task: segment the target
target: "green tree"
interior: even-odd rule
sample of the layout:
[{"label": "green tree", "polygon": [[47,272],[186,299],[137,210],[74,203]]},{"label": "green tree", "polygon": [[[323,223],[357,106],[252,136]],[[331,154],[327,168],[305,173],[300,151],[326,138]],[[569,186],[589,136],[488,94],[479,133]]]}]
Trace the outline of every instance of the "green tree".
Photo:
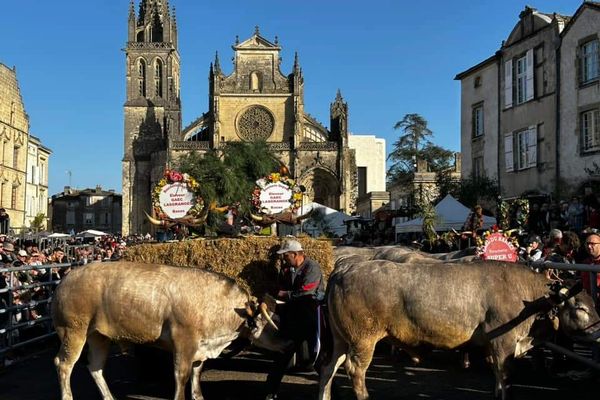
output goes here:
[{"label": "green tree", "polygon": [[412,114],[406,114],[401,121],[399,121],[394,125],[394,129],[404,132],[393,145],[393,150],[388,156],[388,160],[393,161],[391,169],[399,171],[410,172],[414,171],[416,162],[420,151],[425,145],[430,144],[429,138],[433,136],[433,132],[428,128],[426,120],[419,114],[414,113]]},{"label": "green tree", "polygon": [[434,145],[430,140],[433,136],[433,132],[428,128],[426,119],[418,114],[406,114],[401,121],[399,121],[394,125],[394,129],[400,129],[403,133],[393,145],[393,151],[387,156],[392,163],[387,173],[389,183],[402,183],[411,180],[416,169],[417,160],[425,160],[428,164],[429,170],[435,172],[450,168],[454,153],[440,146]]},{"label": "green tree", "polygon": [[178,166],[179,170],[192,176],[198,180],[200,184],[199,192],[206,204],[214,202],[219,206],[239,203],[239,210],[246,215],[250,210],[250,199],[256,180],[273,172],[279,168],[280,163],[268,147],[267,143],[262,141],[254,142],[237,142],[228,144],[222,149],[209,151],[203,155],[193,152],[181,159]]},{"label": "green tree", "polygon": [[460,202],[469,207],[472,207],[481,202],[482,199],[487,199],[495,202],[500,194],[500,187],[497,180],[484,176],[476,176],[472,175],[467,178],[460,181],[460,189],[457,196]]},{"label": "green tree", "polygon": [[42,231],[45,227],[46,218],[45,214],[41,213],[40,213],[35,216],[30,225],[31,231],[32,229],[35,233],[36,232]]}]

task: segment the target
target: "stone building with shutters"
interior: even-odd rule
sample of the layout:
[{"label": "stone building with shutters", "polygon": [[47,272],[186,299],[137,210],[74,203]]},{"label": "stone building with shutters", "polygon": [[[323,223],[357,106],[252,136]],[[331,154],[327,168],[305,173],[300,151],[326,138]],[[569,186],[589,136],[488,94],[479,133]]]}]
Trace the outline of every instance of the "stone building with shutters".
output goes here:
[{"label": "stone building with shutters", "polygon": [[221,148],[230,142],[265,140],[300,184],[306,187],[305,202],[317,202],[328,207],[348,212],[354,211],[357,194],[356,153],[348,146],[348,106],[339,91],[330,105],[329,129],[305,111],[304,96],[304,78],[297,53],[291,71],[287,76],[281,70],[281,47],[276,36],[272,42],[260,34],[258,27],[248,39],[241,41],[237,37],[233,45],[233,63],[231,73],[224,72],[218,54],[209,68],[209,109],[186,127],[182,126],[180,92],[180,62],[175,11],[169,9],[169,0],[141,0],[137,14],[132,1],[129,13],[128,41],[126,46],[127,96],[124,108],[125,120],[123,170],[123,234],[150,232],[151,228],[143,213],[151,213],[151,189],[161,177],[165,167],[176,165],[177,159],[191,151],[203,152]]},{"label": "stone building with shutters", "polygon": [[43,224],[43,229],[48,228],[48,202],[49,198],[48,193],[48,175],[49,159],[52,152],[50,149],[43,145],[39,138],[30,134],[27,149],[27,164],[26,187],[25,212],[25,219],[24,226],[30,227],[38,215],[43,214],[45,217]]},{"label": "stone building with shutters", "polygon": [[26,112],[18,83],[16,70],[0,63],[0,207],[5,209],[10,217],[12,228],[19,228],[23,226],[25,214],[25,198],[27,167],[27,150],[29,135],[29,118]]},{"label": "stone building with shutters", "polygon": [[597,88],[600,80],[600,2],[584,1],[572,17],[551,13],[543,13],[528,6],[520,13],[518,21],[498,50],[486,60],[458,74],[455,79],[461,80],[461,151],[463,155],[462,176],[485,176],[499,179],[503,197],[516,197],[526,194],[551,194],[564,198],[583,191],[582,187],[589,186],[600,192],[600,130],[599,115],[600,93]]}]

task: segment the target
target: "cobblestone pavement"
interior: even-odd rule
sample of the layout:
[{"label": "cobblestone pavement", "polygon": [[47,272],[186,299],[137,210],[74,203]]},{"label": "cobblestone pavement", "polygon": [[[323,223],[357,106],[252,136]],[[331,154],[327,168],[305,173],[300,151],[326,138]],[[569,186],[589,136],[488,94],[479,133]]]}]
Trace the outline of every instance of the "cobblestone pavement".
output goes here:
[{"label": "cobblestone pavement", "polygon": [[[418,366],[414,366],[407,360],[398,360],[390,356],[384,351],[379,351],[368,372],[367,385],[372,398],[381,400],[410,399],[492,400],[493,373],[482,361],[473,360],[474,366],[467,370],[460,369],[457,352],[433,352]],[[131,356],[114,353],[109,359],[105,371],[108,383],[117,399],[159,400],[173,398],[172,371],[168,356],[159,354],[149,361],[141,361]],[[263,383],[270,365],[269,358],[259,353],[246,353],[233,359],[221,359],[208,361],[202,377],[202,388],[206,400],[258,400],[263,398],[264,391]],[[0,400],[54,400],[59,398],[58,384],[52,360],[57,350],[56,344],[51,343],[45,348],[0,371]],[[515,399],[534,399],[555,400],[569,398],[580,400],[598,399],[599,378],[582,381],[551,377],[545,372],[534,372],[530,361],[524,360],[516,365],[513,383]],[[280,395],[281,400],[317,399],[317,375],[313,373],[294,373],[286,376]],[[72,383],[75,399],[95,400],[100,398],[83,360],[77,364],[72,377]],[[350,383],[342,369],[335,379],[334,398],[340,400],[354,399]]]}]

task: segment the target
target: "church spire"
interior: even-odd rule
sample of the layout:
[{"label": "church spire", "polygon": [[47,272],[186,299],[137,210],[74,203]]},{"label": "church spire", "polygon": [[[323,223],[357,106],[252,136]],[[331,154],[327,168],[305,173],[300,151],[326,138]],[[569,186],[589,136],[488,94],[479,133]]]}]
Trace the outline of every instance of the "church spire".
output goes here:
[{"label": "church spire", "polygon": [[132,0],[130,1],[129,14],[129,19],[135,19],[135,8],[134,1]]},{"label": "church spire", "polygon": [[221,73],[221,70],[219,58],[218,51],[216,53],[215,51],[214,69],[215,74],[217,74]]}]

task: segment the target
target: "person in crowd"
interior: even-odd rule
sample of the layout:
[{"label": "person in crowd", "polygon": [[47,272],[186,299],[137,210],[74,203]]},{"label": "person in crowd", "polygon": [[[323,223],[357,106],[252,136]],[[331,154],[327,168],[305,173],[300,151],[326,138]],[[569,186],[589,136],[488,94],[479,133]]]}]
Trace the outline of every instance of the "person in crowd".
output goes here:
[{"label": "person in crowd", "polygon": [[277,298],[286,302],[278,311],[280,318],[280,337],[293,341],[293,345],[287,351],[276,355],[272,368],[267,377],[266,383],[268,392],[266,400],[276,399],[280,384],[286,369],[295,352],[299,350],[303,342],[307,342],[310,348],[316,345],[318,311],[317,313],[318,302],[324,295],[324,286],[321,268],[319,264],[306,256],[300,242],[291,239],[284,242],[281,248],[277,253],[283,256],[284,264],[280,272],[278,281],[279,287]]},{"label": "person in crowd", "polygon": [[586,222],[587,227],[591,229],[600,230],[600,203],[597,203],[599,202],[591,204],[588,208],[588,215],[587,224]]},{"label": "person in crowd", "polygon": [[542,203],[542,205],[540,209],[540,234],[546,234],[551,229],[550,226],[550,205],[547,203]]},{"label": "person in crowd", "polygon": [[8,254],[4,248],[5,244],[4,242],[0,242],[0,266],[3,264],[8,264],[12,262],[12,260],[10,260]]},{"label": "person in crowd", "polygon": [[[585,242],[585,246],[589,257],[582,262],[585,264],[600,265],[600,234],[596,233],[592,233],[587,236]],[[600,304],[600,273],[596,273],[596,287],[592,288],[592,281],[590,278],[593,273],[583,272],[582,275],[582,282],[585,290],[591,294],[595,292],[597,304]]]},{"label": "person in crowd", "polygon": [[10,226],[10,218],[5,209],[4,208],[0,208],[0,234],[7,235],[9,234]]},{"label": "person in crowd", "polygon": [[536,235],[530,237],[527,241],[527,247],[521,247],[519,253],[519,258],[524,261],[529,262],[534,262],[540,260],[542,257],[542,241],[540,237]]},{"label": "person in crowd", "polygon": [[564,231],[568,230],[569,228],[569,213],[568,215],[569,204],[567,201],[563,200],[560,203],[561,226],[560,229]]},{"label": "person in crowd", "polygon": [[2,260],[5,264],[12,264],[16,259],[16,257],[14,253],[15,248],[13,243],[6,241],[3,243]]},{"label": "person in crowd", "polygon": [[477,235],[477,231],[483,229],[484,222],[483,217],[482,208],[480,205],[476,205],[468,216],[463,226],[463,231],[467,231],[472,232],[472,236],[474,237]]},{"label": "person in crowd", "polygon": [[567,210],[568,217],[568,221],[569,229],[575,232],[579,232],[583,229],[584,219],[584,206],[581,204],[578,196],[573,196]]},{"label": "person in crowd", "polygon": [[562,227],[562,222],[560,205],[556,203],[552,203],[550,206],[549,213],[549,226],[548,230],[557,229],[561,229]]},{"label": "person in crowd", "polygon": [[529,233],[536,234],[542,234],[541,219],[541,214],[539,205],[537,203],[533,203],[529,212],[527,219],[527,229]]},{"label": "person in crowd", "polygon": [[550,230],[548,234],[548,238],[544,247],[543,252],[543,257],[545,258],[554,251],[554,248],[559,245],[562,239],[563,234],[561,230],[555,228]]},{"label": "person in crowd", "polygon": [[[571,231],[563,232],[561,243],[554,247],[552,251],[545,259],[545,261],[572,264],[575,262],[574,258],[581,245],[580,239],[576,233]],[[549,269],[546,271],[546,275],[549,279],[556,280],[573,279],[575,276],[572,271]]]},{"label": "person in crowd", "polygon": [[590,215],[592,208],[597,209],[599,208],[598,200],[591,187],[584,187],[584,195],[582,199],[582,204],[584,208],[584,225],[589,226]]}]

